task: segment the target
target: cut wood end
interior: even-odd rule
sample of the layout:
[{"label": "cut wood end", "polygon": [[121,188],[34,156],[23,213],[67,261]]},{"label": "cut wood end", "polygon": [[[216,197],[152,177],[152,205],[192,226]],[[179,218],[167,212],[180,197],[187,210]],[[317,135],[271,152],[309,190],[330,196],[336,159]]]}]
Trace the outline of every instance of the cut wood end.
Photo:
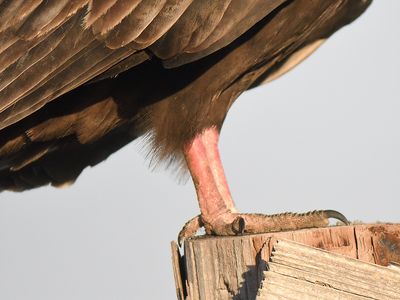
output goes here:
[{"label": "cut wood end", "polygon": [[280,299],[286,299],[289,294],[291,298],[300,299],[315,299],[316,296],[329,299],[400,299],[400,269],[380,266],[308,246],[303,245],[289,240],[279,239],[274,243],[268,266],[268,271],[264,272],[264,277],[256,300],[263,300],[271,299],[271,294],[276,295]]},{"label": "cut wood end", "polygon": [[[267,268],[267,264],[270,260],[272,250],[275,240],[288,240],[321,249],[363,262],[388,266],[391,262],[400,264],[400,224],[365,224],[361,225],[335,226],[274,233],[258,234],[229,237],[213,237],[207,236],[197,237],[184,241],[184,256],[173,261],[180,267],[174,266],[174,272],[181,272],[176,278],[181,278],[180,284],[184,299],[232,299],[233,296],[240,295],[240,299],[255,299],[260,284],[264,277],[263,273]],[[399,268],[393,265],[389,268]],[[182,270],[187,271],[182,275]]]}]

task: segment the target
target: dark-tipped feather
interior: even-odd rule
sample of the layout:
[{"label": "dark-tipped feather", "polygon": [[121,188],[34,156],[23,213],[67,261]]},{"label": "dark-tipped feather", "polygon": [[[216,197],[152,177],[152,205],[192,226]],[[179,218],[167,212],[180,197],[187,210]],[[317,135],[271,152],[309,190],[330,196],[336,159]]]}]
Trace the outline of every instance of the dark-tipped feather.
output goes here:
[{"label": "dark-tipped feather", "polygon": [[[153,161],[166,161],[168,165],[175,162],[183,166],[182,147],[205,128],[214,126],[220,129],[232,102],[245,90],[267,78],[308,45],[327,37],[362,13],[368,5],[368,1],[323,0],[219,1],[189,0],[180,1],[126,0],[104,1],[91,0],[57,1],[27,1],[12,0],[0,2],[0,189],[24,190],[47,184],[60,185],[74,181],[85,167],[94,165],[105,159],[112,153],[139,136],[144,136],[150,146],[150,155]],[[24,9],[14,19],[17,9]]]}]

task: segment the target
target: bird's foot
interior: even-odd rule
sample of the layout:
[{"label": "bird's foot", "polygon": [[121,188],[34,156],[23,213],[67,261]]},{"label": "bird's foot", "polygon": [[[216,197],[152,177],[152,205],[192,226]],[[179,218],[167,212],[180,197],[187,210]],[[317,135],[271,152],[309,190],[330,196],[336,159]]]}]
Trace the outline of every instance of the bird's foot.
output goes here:
[{"label": "bird's foot", "polygon": [[272,215],[254,214],[230,213],[224,213],[210,220],[205,221],[200,214],[187,222],[179,233],[178,240],[179,246],[184,239],[194,236],[201,227],[205,227],[206,235],[230,236],[244,234],[249,234],[275,232],[308,228],[324,227],[328,225],[331,217],[349,225],[349,221],[340,213],[334,210],[320,210],[300,214],[296,213],[285,213]]}]

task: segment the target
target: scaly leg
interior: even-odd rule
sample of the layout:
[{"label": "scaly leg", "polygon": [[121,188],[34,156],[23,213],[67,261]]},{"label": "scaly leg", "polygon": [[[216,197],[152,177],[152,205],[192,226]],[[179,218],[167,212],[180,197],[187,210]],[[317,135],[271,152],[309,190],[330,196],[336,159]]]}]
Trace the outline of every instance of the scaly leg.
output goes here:
[{"label": "scaly leg", "polygon": [[198,228],[204,226],[207,234],[224,235],[235,235],[245,233],[259,233],[325,226],[329,223],[328,218],[335,218],[340,220],[345,223],[348,223],[347,219],[340,213],[332,210],[316,211],[303,214],[298,214],[286,213],[277,215],[245,214],[238,213],[231,196],[219,155],[218,146],[219,133],[216,127],[212,127],[205,130],[200,134],[189,144],[185,146],[184,153],[195,187],[200,208],[201,214],[187,222],[179,235],[179,240],[195,234]]}]

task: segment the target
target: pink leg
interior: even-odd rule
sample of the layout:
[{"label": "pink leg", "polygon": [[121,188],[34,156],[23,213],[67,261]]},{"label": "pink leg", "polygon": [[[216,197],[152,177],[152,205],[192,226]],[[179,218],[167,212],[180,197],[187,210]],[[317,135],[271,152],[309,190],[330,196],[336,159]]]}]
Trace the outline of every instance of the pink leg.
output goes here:
[{"label": "pink leg", "polygon": [[227,235],[233,235],[243,233],[253,233],[305,228],[322,226],[328,224],[328,218],[335,218],[347,222],[346,218],[338,212],[329,210],[325,211],[317,211],[305,214],[281,214],[272,216],[257,214],[239,214],[232,199],[226,179],[219,154],[218,147],[219,131],[214,127],[210,127],[194,138],[192,142],[188,144],[184,147],[184,154],[196,189],[201,215],[189,221],[181,232],[179,238],[181,239],[194,234],[200,226],[204,226],[208,234]]},{"label": "pink leg", "polygon": [[213,127],[205,130],[203,133],[195,138],[192,143],[186,146],[184,151],[187,162],[196,190],[200,208],[204,216],[222,214],[228,212],[237,212],[231,196],[219,154],[218,147],[219,134],[216,128]]},{"label": "pink leg", "polygon": [[[225,175],[218,149],[219,132],[214,126],[205,130],[202,134],[197,136],[191,143],[185,147],[184,152],[189,169],[195,186],[201,213],[201,224],[205,227],[207,234],[234,235],[241,231],[241,218],[236,215],[237,211],[231,195]],[[196,229],[198,224],[196,223]]]}]

